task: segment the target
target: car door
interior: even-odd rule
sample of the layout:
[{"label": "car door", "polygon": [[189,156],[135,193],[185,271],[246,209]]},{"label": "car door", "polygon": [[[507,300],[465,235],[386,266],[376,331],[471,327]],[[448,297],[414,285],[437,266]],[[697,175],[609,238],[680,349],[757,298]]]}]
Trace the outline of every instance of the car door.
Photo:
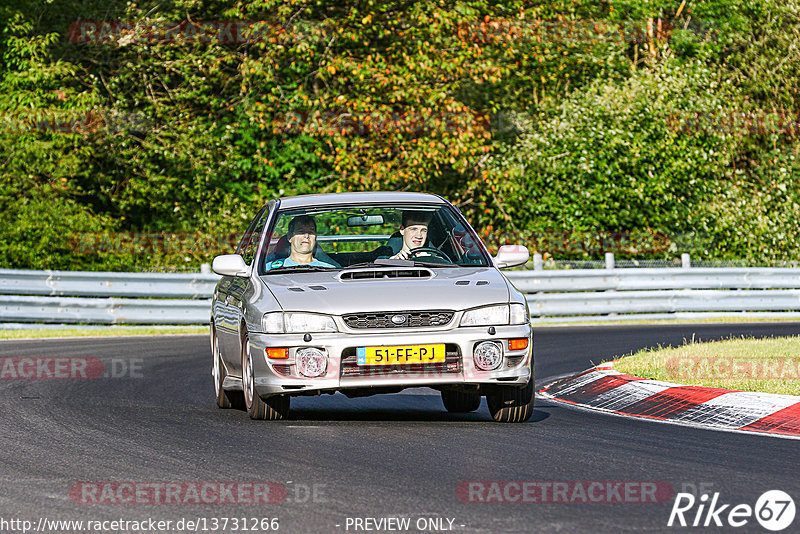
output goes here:
[{"label": "car door", "polygon": [[[250,282],[250,277],[235,277],[225,276],[221,281],[218,287],[215,308],[215,322],[220,345],[220,353],[227,369],[234,376],[240,376],[241,366],[241,339],[242,297]],[[268,206],[264,206],[253,220],[237,246],[236,253],[242,256],[248,266],[252,266],[262,231],[268,215]]]},{"label": "car door", "polygon": [[230,277],[230,282],[226,289],[225,305],[226,309],[226,316],[231,317],[231,327],[226,330],[227,339],[223,357],[227,368],[235,376],[241,376],[242,330],[245,300],[244,296],[250,288],[253,279],[254,263],[265,225],[269,217],[271,205],[266,205],[258,214],[251,224],[247,232],[237,248],[237,254],[241,255],[245,262],[251,269],[251,276],[245,277]]}]

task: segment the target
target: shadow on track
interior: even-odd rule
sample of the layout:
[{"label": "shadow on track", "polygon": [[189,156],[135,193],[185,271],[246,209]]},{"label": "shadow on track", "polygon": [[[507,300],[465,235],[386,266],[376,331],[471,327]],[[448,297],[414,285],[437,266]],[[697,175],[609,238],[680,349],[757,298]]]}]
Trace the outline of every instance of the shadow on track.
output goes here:
[{"label": "shadow on track", "polygon": [[[438,394],[390,394],[350,399],[338,394],[309,397],[293,397],[292,404],[287,423],[308,422],[320,423],[337,422],[392,422],[481,423],[494,423],[484,399],[476,412],[464,413],[450,413],[445,410]],[[531,418],[527,423],[536,423],[549,417],[548,413],[535,409]]]}]

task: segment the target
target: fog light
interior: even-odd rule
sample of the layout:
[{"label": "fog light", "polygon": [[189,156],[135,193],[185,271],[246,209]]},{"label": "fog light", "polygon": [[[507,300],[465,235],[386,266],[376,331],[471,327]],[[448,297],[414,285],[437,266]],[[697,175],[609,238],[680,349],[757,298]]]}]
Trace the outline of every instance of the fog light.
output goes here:
[{"label": "fog light", "polygon": [[474,351],[474,361],[477,368],[481,370],[488,371],[496,369],[502,364],[502,349],[496,343],[487,341],[477,345]]},{"label": "fog light", "polygon": [[316,348],[301,348],[296,351],[295,360],[298,373],[304,376],[313,378],[321,376],[325,373],[327,366],[327,358],[324,352]]},{"label": "fog light", "polygon": [[518,350],[523,350],[527,348],[529,342],[528,338],[520,338],[516,339],[509,339],[509,350],[515,351]]}]

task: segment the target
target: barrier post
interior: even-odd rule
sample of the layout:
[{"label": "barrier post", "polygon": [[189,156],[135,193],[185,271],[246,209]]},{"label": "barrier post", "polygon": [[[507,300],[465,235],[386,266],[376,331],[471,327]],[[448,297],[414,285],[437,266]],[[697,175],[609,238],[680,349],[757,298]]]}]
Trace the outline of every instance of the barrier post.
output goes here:
[{"label": "barrier post", "polygon": [[611,270],[615,268],[615,260],[614,253],[608,252],[606,253],[605,254],[605,268]]}]

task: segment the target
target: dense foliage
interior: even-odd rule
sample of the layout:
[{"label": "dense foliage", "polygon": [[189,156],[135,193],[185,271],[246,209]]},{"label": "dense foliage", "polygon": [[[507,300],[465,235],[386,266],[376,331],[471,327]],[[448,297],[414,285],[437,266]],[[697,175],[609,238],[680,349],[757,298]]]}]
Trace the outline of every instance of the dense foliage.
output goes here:
[{"label": "dense foliage", "polygon": [[271,198],[294,194],[359,190],[406,190],[438,192],[455,202],[492,246],[516,241],[555,258],[595,258],[610,250],[627,258],[665,258],[687,251],[700,258],[739,258],[760,262],[795,259],[800,248],[800,231],[794,221],[800,211],[800,142],[800,3],[796,0],[560,0],[549,2],[470,0],[453,1],[179,0],[158,3],[6,0],[0,14],[0,267],[134,270],[193,267],[230,248],[259,206]]}]

